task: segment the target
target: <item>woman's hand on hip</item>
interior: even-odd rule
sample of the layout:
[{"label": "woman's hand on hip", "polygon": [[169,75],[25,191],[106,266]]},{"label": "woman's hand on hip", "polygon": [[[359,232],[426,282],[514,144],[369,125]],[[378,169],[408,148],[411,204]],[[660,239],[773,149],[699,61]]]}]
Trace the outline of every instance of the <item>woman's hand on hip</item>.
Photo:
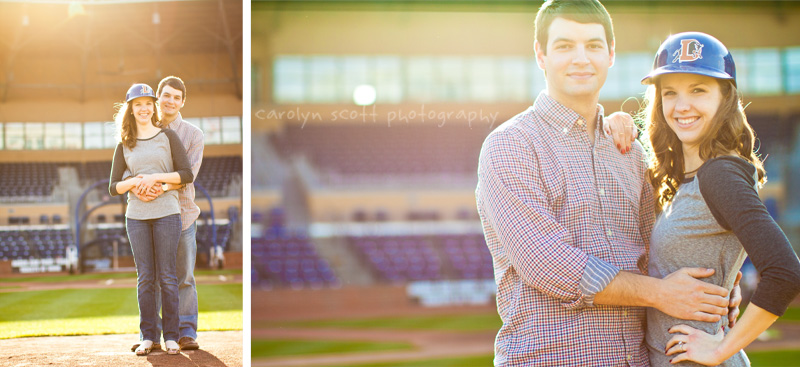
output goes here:
[{"label": "woman's hand on hip", "polygon": [[705,332],[686,325],[678,325],[669,329],[669,332],[676,334],[667,342],[665,354],[674,357],[669,361],[673,364],[685,361],[691,361],[708,366],[716,366],[720,364],[724,361],[719,352],[719,347],[724,337],[724,333],[721,327],[715,335],[711,335]]}]

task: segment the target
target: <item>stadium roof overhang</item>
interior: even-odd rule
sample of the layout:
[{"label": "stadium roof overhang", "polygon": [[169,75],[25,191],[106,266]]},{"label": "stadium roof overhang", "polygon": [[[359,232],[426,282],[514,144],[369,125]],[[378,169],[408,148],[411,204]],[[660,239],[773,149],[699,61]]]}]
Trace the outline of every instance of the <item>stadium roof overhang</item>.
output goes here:
[{"label": "stadium roof overhang", "polygon": [[[48,1],[0,1],[0,74],[0,103],[9,99],[9,93],[16,89],[47,89],[55,86],[50,81],[24,82],[15,80],[14,73],[21,67],[30,67],[31,61],[47,59],[79,60],[80,69],[73,72],[82,74],[78,83],[60,84],[55,87],[80,90],[80,101],[85,100],[87,88],[91,88],[97,79],[91,76],[103,75],[105,80],[141,73],[140,67],[130,61],[133,55],[149,54],[155,61],[156,68],[154,77],[159,77],[161,60],[174,55],[201,54],[227,54],[226,62],[238,73],[242,49],[242,2],[226,0],[162,1],[122,0]],[[241,75],[223,81],[234,84],[239,98],[242,94]],[[115,65],[89,68],[99,58],[116,60]]]}]

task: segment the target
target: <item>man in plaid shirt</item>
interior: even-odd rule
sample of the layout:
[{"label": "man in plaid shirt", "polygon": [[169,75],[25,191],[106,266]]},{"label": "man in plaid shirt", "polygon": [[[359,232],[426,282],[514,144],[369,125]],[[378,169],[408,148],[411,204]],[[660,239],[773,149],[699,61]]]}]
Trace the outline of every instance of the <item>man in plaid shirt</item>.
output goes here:
[{"label": "man in plaid shirt", "polygon": [[[152,192],[139,192],[135,190],[130,191],[142,201],[151,201],[166,190],[177,190],[181,209],[182,232],[179,242],[176,268],[179,282],[179,330],[180,336],[178,343],[182,350],[195,350],[200,348],[197,340],[198,308],[198,300],[194,275],[197,249],[196,237],[197,231],[196,221],[201,211],[194,201],[195,197],[195,188],[193,182],[185,185],[155,185]],[[192,169],[193,177],[197,178],[202,162],[204,147],[203,132],[197,127],[184,120],[180,113],[186,101],[186,88],[184,82],[176,76],[168,76],[160,81],[157,92],[162,128],[167,128],[175,131],[186,149]],[[156,297],[158,309],[160,309],[160,297]],[[154,342],[154,349],[160,348],[160,343]],[[161,287],[156,281],[156,295]],[[132,347],[134,351],[139,344],[135,343]]]},{"label": "man in plaid shirt", "polygon": [[645,175],[647,166],[641,144],[635,142],[630,154],[618,154],[610,137],[600,129],[604,109],[598,103],[599,93],[614,59],[614,40],[611,19],[604,7],[596,0],[549,0],[541,7],[536,20],[535,52],[539,66],[545,72],[547,86],[531,107],[500,126],[487,137],[481,152],[476,197],[485,237],[494,260],[498,311],[503,323],[495,341],[495,366],[649,366],[647,351],[643,344],[644,307],[655,307],[668,314],[685,319],[713,321],[728,313],[728,290],[696,279],[714,274],[710,269],[683,269],[662,279],[647,277],[636,263],[647,252],[655,215],[652,189]]}]

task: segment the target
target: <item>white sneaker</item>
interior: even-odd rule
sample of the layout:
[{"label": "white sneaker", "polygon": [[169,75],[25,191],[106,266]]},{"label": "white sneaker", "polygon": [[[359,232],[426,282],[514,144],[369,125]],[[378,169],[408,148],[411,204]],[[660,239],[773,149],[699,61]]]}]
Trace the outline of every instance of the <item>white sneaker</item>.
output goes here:
[{"label": "white sneaker", "polygon": [[180,352],[180,347],[176,341],[172,340],[168,340],[165,342],[165,346],[168,354],[173,354],[171,355],[179,354]]},{"label": "white sneaker", "polygon": [[153,341],[149,340],[145,340],[141,342],[141,343],[135,350],[136,355],[141,356],[143,356],[149,354],[152,349],[153,343]]}]

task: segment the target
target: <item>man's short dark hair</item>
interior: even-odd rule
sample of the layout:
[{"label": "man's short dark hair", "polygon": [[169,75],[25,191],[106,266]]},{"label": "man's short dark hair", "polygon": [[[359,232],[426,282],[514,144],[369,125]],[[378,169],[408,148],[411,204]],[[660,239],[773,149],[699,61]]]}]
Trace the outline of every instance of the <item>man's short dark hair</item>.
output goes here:
[{"label": "man's short dark hair", "polygon": [[182,91],[182,101],[186,99],[186,88],[184,83],[179,77],[173,76],[169,76],[164,78],[159,82],[158,89],[156,95],[160,97],[163,91],[163,87],[166,85],[178,90]]},{"label": "man's short dark hair", "polygon": [[597,0],[547,0],[540,8],[537,14],[535,25],[535,38],[541,46],[542,52],[546,55],[549,28],[554,19],[559,17],[583,24],[594,23],[600,24],[604,26],[606,37],[606,41],[609,47],[613,44],[614,40],[613,24],[610,15],[602,4]]}]

